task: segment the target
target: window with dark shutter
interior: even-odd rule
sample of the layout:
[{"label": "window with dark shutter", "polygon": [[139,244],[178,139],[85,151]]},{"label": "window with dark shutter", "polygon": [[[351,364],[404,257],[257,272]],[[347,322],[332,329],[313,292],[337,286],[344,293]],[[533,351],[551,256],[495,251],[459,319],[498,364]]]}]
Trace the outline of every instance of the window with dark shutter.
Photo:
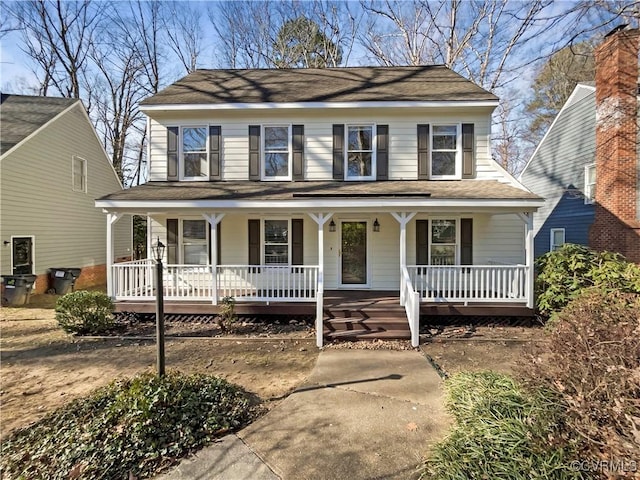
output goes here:
[{"label": "window with dark shutter", "polygon": [[333,179],[341,181],[344,180],[344,142],[345,126],[342,124],[333,124]]},{"label": "window with dark shutter", "polygon": [[304,180],[304,125],[292,125],[292,144],[293,166],[293,181],[298,180],[299,181]]},{"label": "window with dark shutter", "polygon": [[167,244],[166,248],[167,256],[167,264],[178,264],[177,252],[178,254],[178,219],[166,219],[166,226],[167,236],[166,240]]},{"label": "window with dark shutter", "polygon": [[167,181],[178,181],[178,145],[179,127],[167,127]]},{"label": "window with dark shutter", "polygon": [[376,169],[377,171],[376,180],[388,180],[389,176],[388,170],[389,170],[389,125],[377,125],[377,140],[376,163]]},{"label": "window with dark shutter", "polygon": [[260,180],[260,137],[261,127],[258,125],[251,125],[248,127],[249,133],[249,180]]},{"label": "window with dark shutter", "polygon": [[462,178],[474,178],[475,174],[474,142],[474,124],[462,124],[462,151],[463,159]]},{"label": "window with dark shutter", "polygon": [[221,126],[209,126],[209,179],[213,181],[221,180]]},{"label": "window with dark shutter", "polygon": [[461,221],[461,229],[460,233],[461,237],[461,265],[473,265],[473,220],[470,218],[462,218]]},{"label": "window with dark shutter", "polygon": [[291,240],[292,244],[291,245],[292,252],[291,265],[304,265],[303,256],[303,219],[291,219],[291,227],[292,231]]},{"label": "window with dark shutter", "polygon": [[422,124],[417,126],[417,149],[418,171],[418,180],[427,180],[429,177],[429,164],[430,160],[429,145],[429,124]]},{"label": "window with dark shutter", "polygon": [[429,224],[428,220],[416,220],[416,265],[425,265],[429,264]]}]

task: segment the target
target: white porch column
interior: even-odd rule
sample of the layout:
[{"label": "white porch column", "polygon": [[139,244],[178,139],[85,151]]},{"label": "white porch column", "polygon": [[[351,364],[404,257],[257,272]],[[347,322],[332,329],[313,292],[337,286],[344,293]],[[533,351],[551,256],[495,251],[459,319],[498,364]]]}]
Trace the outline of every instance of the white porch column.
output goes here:
[{"label": "white porch column", "polygon": [[525,289],[527,301],[526,307],[530,308],[534,308],[534,246],[533,223],[533,213],[529,212],[518,214],[518,215],[525,225],[525,264],[527,268],[527,275],[525,281]]},{"label": "white porch column", "polygon": [[217,243],[217,235],[218,225],[225,215],[224,213],[201,214],[209,222],[210,226],[211,255],[210,264],[212,275],[212,304],[217,306],[218,294],[217,269],[218,262],[217,253],[218,246]]},{"label": "white porch column", "polygon": [[318,281],[316,293],[316,343],[318,348],[323,347],[323,301],[324,279],[324,225],[333,215],[333,213],[307,213],[317,223],[318,229]]},{"label": "white porch column", "polygon": [[404,279],[403,270],[406,265],[407,250],[406,245],[406,227],[408,223],[416,214],[416,212],[391,212],[391,215],[400,223],[400,284],[400,304],[405,305],[404,290]]},{"label": "white porch column", "polygon": [[122,217],[123,213],[107,213],[107,224],[106,255],[107,293],[110,298],[115,301],[115,293],[114,288],[112,266],[113,266],[115,251],[113,225]]}]

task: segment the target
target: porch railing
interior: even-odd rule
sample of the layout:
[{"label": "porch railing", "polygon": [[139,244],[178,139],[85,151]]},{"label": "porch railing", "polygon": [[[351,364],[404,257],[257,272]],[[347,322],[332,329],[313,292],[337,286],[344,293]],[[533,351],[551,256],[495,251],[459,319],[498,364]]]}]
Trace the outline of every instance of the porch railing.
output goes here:
[{"label": "porch railing", "polygon": [[522,265],[492,265],[428,266],[407,266],[409,276],[422,301],[427,302],[473,302],[520,303],[527,302],[527,280],[529,273],[529,267]]},{"label": "porch railing", "polygon": [[[227,296],[234,297],[236,301],[267,301],[312,302],[316,300],[318,289],[318,266],[271,266],[225,265],[213,267],[209,265],[165,265],[163,274],[164,296],[166,300],[205,300],[214,301]],[[155,269],[153,260],[140,260],[132,262],[113,264],[113,296],[118,300],[151,300],[155,298]]]},{"label": "porch railing", "polygon": [[406,266],[401,268],[402,279],[401,284],[400,300],[405,309],[411,333],[411,342],[413,347],[419,346],[419,333],[420,311],[420,293],[414,290],[413,284]]}]

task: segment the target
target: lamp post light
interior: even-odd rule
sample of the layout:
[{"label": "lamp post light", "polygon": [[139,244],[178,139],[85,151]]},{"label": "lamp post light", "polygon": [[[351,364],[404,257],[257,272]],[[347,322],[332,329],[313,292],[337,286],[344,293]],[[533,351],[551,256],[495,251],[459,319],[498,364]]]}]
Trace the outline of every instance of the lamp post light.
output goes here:
[{"label": "lamp post light", "polygon": [[157,354],[157,368],[159,376],[164,376],[165,372],[165,359],[164,336],[164,323],[163,286],[163,265],[162,261],[164,256],[165,246],[158,237],[157,241],[152,247],[152,249],[156,263],[156,332]]}]

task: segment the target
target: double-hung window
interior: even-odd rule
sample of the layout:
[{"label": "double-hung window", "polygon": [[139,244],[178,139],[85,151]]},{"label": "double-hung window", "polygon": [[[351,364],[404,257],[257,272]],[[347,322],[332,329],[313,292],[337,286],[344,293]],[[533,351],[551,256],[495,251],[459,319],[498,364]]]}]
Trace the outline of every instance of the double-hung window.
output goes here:
[{"label": "double-hung window", "polygon": [[87,167],[86,160],[77,156],[73,156],[72,161],[72,176],[73,190],[79,192],[87,192]]},{"label": "double-hung window", "polygon": [[182,175],[184,180],[208,180],[209,176],[208,153],[208,126],[187,126],[181,128],[182,138],[181,146],[182,148]]},{"label": "double-hung window", "polygon": [[431,131],[431,150],[430,173],[430,178],[435,179],[457,179],[461,178],[461,138],[459,125],[433,125]]},{"label": "double-hung window", "polygon": [[204,220],[188,220],[186,219],[182,221],[182,260],[184,264],[191,265],[206,265],[208,262],[208,252],[207,229],[208,223]]},{"label": "double-hung window", "polygon": [[347,125],[347,131],[346,154],[346,180],[371,180],[375,179],[375,140],[374,127],[371,125]]},{"label": "double-hung window", "polygon": [[565,243],[565,228],[552,228],[550,231],[550,250],[553,251],[557,250],[562,247]]},{"label": "double-hung window", "polygon": [[289,249],[290,229],[288,220],[264,220],[264,265],[289,265]]},{"label": "double-hung window", "polygon": [[435,219],[430,221],[430,232],[431,236],[430,247],[430,265],[457,265],[458,239],[458,222],[454,219]]},{"label": "double-hung window", "polygon": [[263,127],[263,169],[262,176],[264,180],[291,180],[291,172],[292,168],[291,155],[291,125],[268,125]]},{"label": "double-hung window", "polygon": [[590,204],[594,203],[595,199],[596,181],[596,169],[595,164],[585,166],[585,169],[584,204]]}]

